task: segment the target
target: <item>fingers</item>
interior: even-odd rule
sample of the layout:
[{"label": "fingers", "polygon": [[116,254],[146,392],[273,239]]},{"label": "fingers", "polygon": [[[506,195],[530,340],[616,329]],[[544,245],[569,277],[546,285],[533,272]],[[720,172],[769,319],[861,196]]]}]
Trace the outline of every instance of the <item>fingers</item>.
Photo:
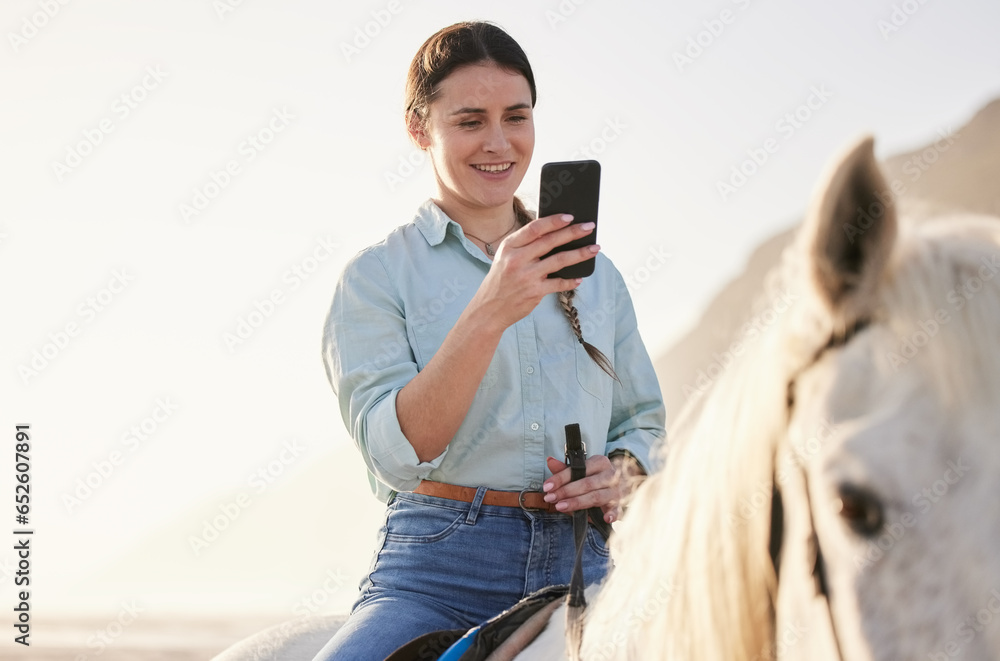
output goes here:
[{"label": "fingers", "polygon": [[[547,466],[554,475],[543,484],[543,490],[547,492],[558,489],[570,484],[571,474],[569,467],[562,461],[553,457],[547,457]],[[586,475],[591,476],[608,473],[614,475],[615,469],[609,458],[603,455],[598,455],[586,459]],[[589,478],[584,478],[581,482]]]},{"label": "fingers", "polygon": [[523,317],[545,296],[554,293],[576,289],[582,282],[582,278],[548,278],[550,274],[562,268],[593,258],[600,249],[597,245],[560,252],[543,259],[552,249],[567,242],[584,237],[594,231],[594,223],[568,225],[572,217],[566,214],[546,217],[531,222],[509,236],[501,242],[484,285],[483,296],[494,299],[502,299],[504,309],[509,310],[514,321]]},{"label": "fingers", "polygon": [[553,473],[552,477],[545,481],[543,485],[543,491],[548,492],[555,490],[570,482],[570,469],[564,462],[552,457],[547,457],[547,468]]},{"label": "fingers", "polygon": [[546,275],[553,273],[565,267],[577,264],[593,258],[600,250],[600,246],[596,244],[592,244],[579,248],[562,251],[541,259],[539,263],[542,267]]},{"label": "fingers", "polygon": [[572,290],[580,286],[583,282],[583,278],[550,278],[549,275],[565,267],[580,263],[593,258],[601,250],[599,245],[590,245],[582,248],[565,251],[550,256],[543,259],[535,260],[534,264],[536,275],[542,280],[539,284],[545,294]]},{"label": "fingers", "polygon": [[[555,502],[556,509],[561,512],[570,513],[580,510],[584,510],[599,506],[606,513],[618,511],[617,489],[607,488],[588,492],[580,496],[564,498]],[[604,520],[608,520],[607,515]]]},{"label": "fingers", "polygon": [[[569,224],[574,217],[566,213],[538,219],[527,224],[506,238],[502,244],[512,249],[527,249],[526,256],[533,260],[539,259],[557,247],[591,234],[597,228],[594,222]],[[558,269],[593,257],[600,248],[589,250],[585,248],[558,254],[568,260],[561,263],[552,263],[548,272],[553,272]],[[546,259],[554,259],[555,255]]]},{"label": "fingers", "polygon": [[557,510],[567,512],[595,507],[601,507],[605,514],[605,519],[609,523],[619,517],[618,504],[621,500],[620,483],[617,472],[606,456],[598,456],[587,459],[587,476],[574,482],[570,482],[570,470],[563,462],[551,457],[547,459],[548,466],[554,475],[543,484],[543,489],[546,493],[544,500],[555,504]]},{"label": "fingers", "polygon": [[617,504],[606,506],[602,509],[604,513],[604,521],[610,524],[619,519],[621,515],[621,507]]},{"label": "fingers", "polygon": [[543,236],[562,229],[568,229],[569,223],[573,220],[573,216],[569,214],[559,214],[555,215],[539,218],[528,223],[506,238],[504,242],[513,247],[522,247],[531,244]]}]

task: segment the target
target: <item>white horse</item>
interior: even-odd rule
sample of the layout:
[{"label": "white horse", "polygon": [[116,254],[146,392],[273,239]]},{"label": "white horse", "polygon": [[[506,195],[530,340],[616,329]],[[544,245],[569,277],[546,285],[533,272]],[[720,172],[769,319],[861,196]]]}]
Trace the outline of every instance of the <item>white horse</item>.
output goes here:
[{"label": "white horse", "polygon": [[[829,173],[770,290],[776,301],[735,341],[711,391],[689,405],[672,431],[663,469],[642,484],[611,542],[615,568],[600,588],[591,590],[580,655],[584,661],[717,661],[787,659],[871,661],[1000,659],[1000,344],[1000,218],[967,218],[916,227],[898,224],[890,190],[874,159],[870,138],[853,146]],[[521,661],[573,658],[566,650],[563,610],[559,610],[543,633],[516,657]],[[259,653],[263,637],[254,645],[231,648],[220,660],[311,658],[303,647],[302,656]],[[334,628],[306,627],[315,640],[328,640]],[[304,644],[305,639],[286,630],[281,645]]]},{"label": "white horse", "polygon": [[[689,407],[671,438],[664,468],[639,489],[611,548],[616,565],[586,616],[582,653],[584,661],[667,660],[843,659],[852,661],[1000,659],[1000,276],[1000,218],[959,218],[913,227],[898,223],[889,187],[877,167],[870,138],[854,146],[831,170],[775,283],[786,310],[772,304],[753,331],[745,333],[711,392]],[[563,659],[560,626],[553,626],[517,659]]]}]

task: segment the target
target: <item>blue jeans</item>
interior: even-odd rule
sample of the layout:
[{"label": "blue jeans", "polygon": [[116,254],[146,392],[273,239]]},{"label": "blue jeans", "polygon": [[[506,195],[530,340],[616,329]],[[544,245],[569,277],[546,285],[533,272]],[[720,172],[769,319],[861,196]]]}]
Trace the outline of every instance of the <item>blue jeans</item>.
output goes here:
[{"label": "blue jeans", "polygon": [[[398,647],[423,634],[442,629],[471,629],[511,606],[529,594],[548,585],[568,584],[575,556],[571,518],[565,514],[480,504],[486,488],[481,487],[473,504],[411,493],[398,493],[388,506],[369,574],[360,583],[360,593],[347,622],[313,661],[381,661]],[[602,580],[609,566],[609,555],[603,539],[593,527],[589,526],[583,555],[585,580],[589,584]]]}]

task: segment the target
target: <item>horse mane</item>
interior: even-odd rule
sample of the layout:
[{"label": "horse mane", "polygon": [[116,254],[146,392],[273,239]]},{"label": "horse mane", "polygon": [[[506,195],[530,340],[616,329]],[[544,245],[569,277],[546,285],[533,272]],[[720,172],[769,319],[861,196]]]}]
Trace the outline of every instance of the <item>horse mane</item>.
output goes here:
[{"label": "horse mane", "polygon": [[[651,661],[744,661],[773,658],[777,582],[769,551],[772,497],[777,447],[786,432],[788,378],[838,331],[820,311],[822,305],[801,276],[802,246],[789,247],[768,287],[772,296],[785,292],[792,303],[756,336],[740,335],[745,351],[721,370],[707,394],[690,398],[663,448],[662,467],[636,491],[628,512],[611,541],[616,567],[588,611],[581,657],[587,661],[622,661],[640,658]],[[911,376],[934,384],[943,403],[981,395],[997,399],[1000,392],[1000,352],[995,352],[995,330],[1000,314],[1000,277],[957,310],[947,296],[979,275],[979,267],[1000,257],[1000,222],[976,218],[905,228],[880,287],[875,350],[879,366],[889,374],[911,369]],[[950,321],[938,323],[936,335],[901,365],[889,355],[944,308]]]},{"label": "horse mane", "polygon": [[690,400],[672,430],[662,458],[663,468],[644,481],[629,505],[629,511],[612,538],[612,554],[617,565],[588,613],[582,658],[591,661],[622,661],[626,659],[729,661],[752,658],[766,648],[773,638],[773,603],[776,596],[776,580],[768,551],[775,444],[784,428],[786,392],[782,376],[788,372],[772,360],[783,353],[777,348],[779,318],[719,375],[708,393]]},{"label": "horse mane", "polygon": [[950,410],[959,409],[963,402],[980,401],[996,402],[1000,394],[1000,355],[996,350],[996,330],[1000,316],[1000,218],[969,215],[927,223],[910,228],[895,254],[883,295],[882,306],[893,313],[884,320],[888,332],[883,333],[877,357],[885,363],[882,367],[893,374],[911,372],[912,376],[932,385],[939,400]]}]

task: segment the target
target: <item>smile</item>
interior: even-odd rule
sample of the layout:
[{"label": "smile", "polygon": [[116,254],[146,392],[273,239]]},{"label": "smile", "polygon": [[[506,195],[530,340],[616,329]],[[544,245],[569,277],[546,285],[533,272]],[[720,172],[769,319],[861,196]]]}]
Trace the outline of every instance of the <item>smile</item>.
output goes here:
[{"label": "smile", "polygon": [[471,166],[481,171],[488,172],[502,172],[507,170],[514,164],[510,162],[502,164],[487,164],[479,165],[475,164]]}]

